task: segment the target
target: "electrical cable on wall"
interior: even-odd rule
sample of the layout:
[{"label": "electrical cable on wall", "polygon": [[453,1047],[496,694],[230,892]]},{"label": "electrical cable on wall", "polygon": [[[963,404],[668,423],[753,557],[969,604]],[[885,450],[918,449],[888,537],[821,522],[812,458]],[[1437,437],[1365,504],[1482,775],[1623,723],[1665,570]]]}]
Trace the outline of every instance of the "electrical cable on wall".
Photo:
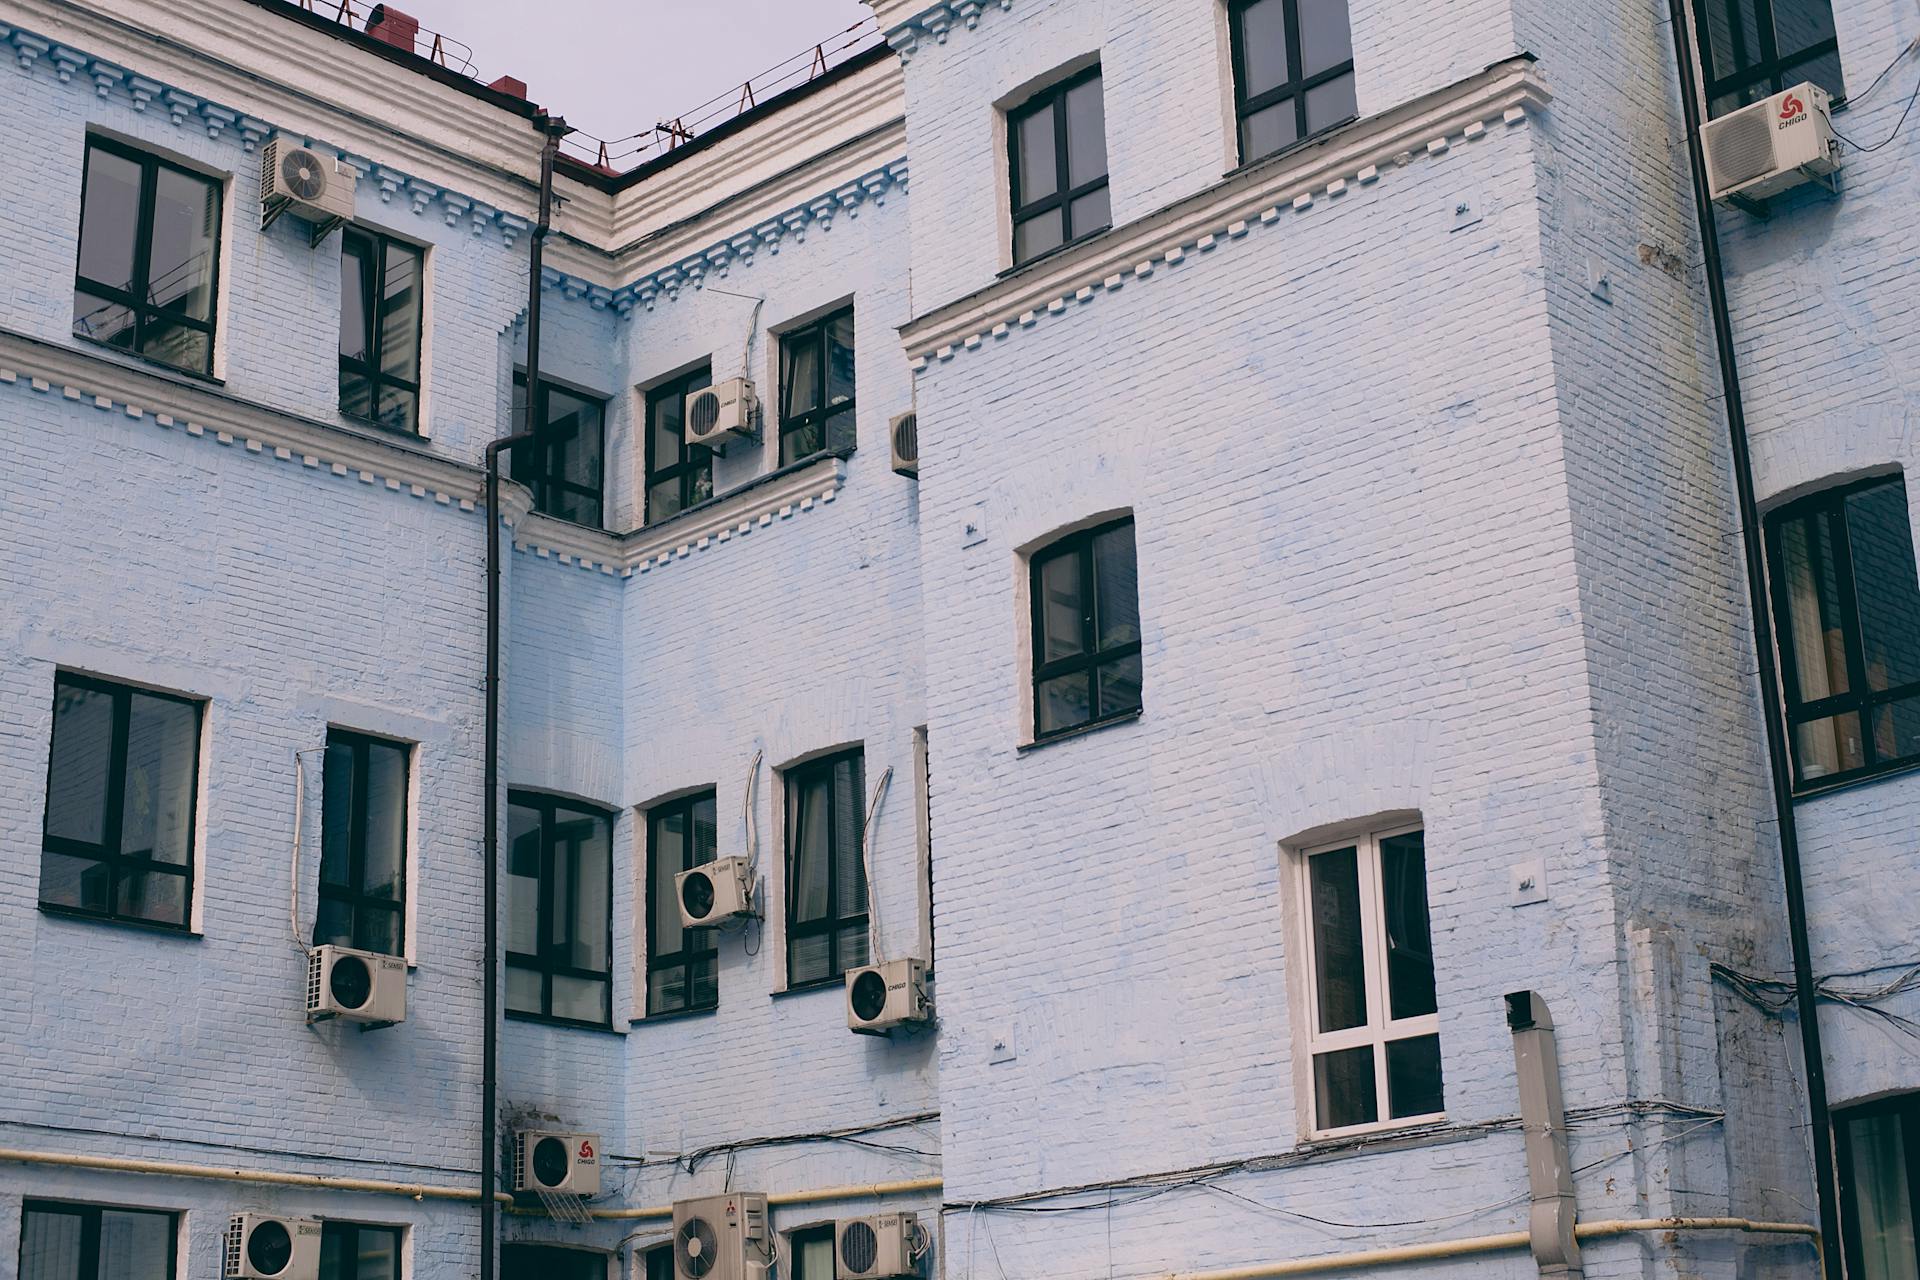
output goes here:
[{"label": "electrical cable on wall", "polygon": [[860,837],[863,874],[866,880],[870,938],[873,964],[885,964],[885,958],[880,921],[880,915],[870,849],[870,835],[877,813],[887,791],[893,774],[893,768],[889,765],[883,771],[877,783],[861,829]]},{"label": "electrical cable on wall", "polygon": [[304,776],[302,756],[325,752],[325,746],[294,750],[295,792],[291,860],[292,864],[289,915],[290,931],[294,947],[304,954],[309,949],[301,932],[299,907],[300,891],[300,873],[304,803]]},{"label": "electrical cable on wall", "polygon": [[[1857,142],[1833,126],[1832,116],[1827,114],[1827,123],[1836,138],[1863,153],[1875,152],[1890,144],[1900,136],[1920,96],[1920,80],[1916,80],[1914,89],[1892,131],[1878,143],[1867,145]],[[1847,100],[1850,109],[1865,101],[1887,78],[1900,63],[1920,48],[1920,37],[1916,37],[1903,48],[1865,91]]]},{"label": "electrical cable on wall", "polygon": [[[1909,961],[1862,970],[1815,977],[1815,992],[1817,999],[1844,1005],[1879,1018],[1907,1036],[1920,1040],[1920,1021],[1878,1006],[1884,1001],[1920,989],[1920,962]],[[1793,984],[1745,973],[1716,962],[1710,966],[1711,977],[1732,989],[1742,1000],[1776,1017],[1794,1007]],[[1897,970],[1893,978],[1871,985],[1855,986],[1841,985],[1842,980],[1867,978]]]},{"label": "electrical cable on wall", "polygon": [[744,794],[742,820],[746,830],[748,894],[752,897],[748,907],[759,907],[748,919],[743,934],[743,946],[748,957],[758,956],[761,948],[766,904],[759,876],[759,848],[756,805],[757,781],[764,755],[764,749],[756,749],[750,766]]},{"label": "electrical cable on wall", "polygon": [[[743,1139],[709,1145],[688,1153],[670,1153],[671,1160],[690,1175],[696,1173],[701,1163],[715,1156],[762,1148],[837,1142],[886,1153],[912,1156],[929,1159],[936,1158],[938,1153],[903,1145],[864,1141],[868,1135],[939,1121],[940,1112],[932,1111],[832,1130]],[[647,1157],[611,1154],[606,1158],[613,1163],[641,1166],[651,1163]]]}]

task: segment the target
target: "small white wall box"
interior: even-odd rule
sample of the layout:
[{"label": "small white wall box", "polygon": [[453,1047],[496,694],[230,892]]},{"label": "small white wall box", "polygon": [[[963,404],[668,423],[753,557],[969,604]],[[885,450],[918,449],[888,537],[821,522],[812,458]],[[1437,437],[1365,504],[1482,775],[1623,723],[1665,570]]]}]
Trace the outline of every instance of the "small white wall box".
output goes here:
[{"label": "small white wall box", "polygon": [[286,1218],[250,1213],[232,1215],[225,1237],[223,1276],[228,1280],[318,1280],[323,1225],[318,1220]]},{"label": "small white wall box", "polygon": [[1704,124],[1701,133],[1713,199],[1759,201],[1835,172],[1840,166],[1840,150],[1830,122],[1830,94],[1816,84],[1805,82]]},{"label": "small white wall box", "polygon": [[673,1206],[673,1249],[676,1280],[747,1280],[751,1272],[759,1272],[770,1259],[767,1196],[757,1193],[738,1193],[677,1202]]},{"label": "small white wall box", "polygon": [[835,1223],[835,1268],[837,1280],[891,1280],[916,1274],[916,1251],[920,1237],[917,1216],[912,1213],[890,1213],[875,1216],[840,1220]]},{"label": "small white wall box", "polygon": [[601,1186],[599,1160],[600,1139],[598,1135],[530,1130],[516,1131],[513,1191],[563,1193],[584,1197],[598,1195]]},{"label": "small white wall box", "polygon": [[883,1035],[899,1027],[924,1023],[932,1019],[933,1007],[927,989],[925,964],[917,959],[903,959],[851,970],[846,974],[847,1014],[849,1028],[857,1033]]},{"label": "small white wall box", "polygon": [[407,968],[401,957],[366,952],[327,944],[309,950],[306,998],[306,1017],[308,1022],[339,1018],[378,1027],[403,1022],[406,1015]]},{"label": "small white wall box", "polygon": [[261,151],[261,193],[263,226],[269,225],[283,213],[292,213],[316,227],[316,238],[353,216],[357,171],[356,167],[289,138],[275,137]]},{"label": "small white wall box", "polygon": [[917,412],[910,411],[891,418],[889,431],[892,462],[892,469],[898,474],[917,478],[918,470]]},{"label": "small white wall box", "polygon": [[750,439],[754,436],[756,401],[753,384],[745,378],[733,378],[688,394],[683,407],[686,441],[723,453],[730,436]]},{"label": "small white wall box", "polygon": [[731,857],[716,860],[677,874],[675,880],[682,924],[687,928],[715,926],[736,918],[753,915],[752,888],[747,858]]}]

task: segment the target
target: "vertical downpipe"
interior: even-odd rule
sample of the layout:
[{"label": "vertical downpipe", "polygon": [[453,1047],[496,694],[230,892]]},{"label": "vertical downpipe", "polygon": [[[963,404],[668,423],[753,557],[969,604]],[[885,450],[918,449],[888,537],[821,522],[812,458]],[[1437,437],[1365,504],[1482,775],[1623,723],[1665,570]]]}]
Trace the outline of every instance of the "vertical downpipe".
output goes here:
[{"label": "vertical downpipe", "polygon": [[1769,632],[1763,545],[1720,246],[1701,135],[1701,105],[1685,0],[1669,0],[1694,202],[1702,242],[1704,270],[1722,384],[1737,495],[1775,815],[1780,841],[1797,1015],[1801,1039],[1821,1233],[1823,1271],[1828,1280],[1845,1280],[1835,1157],[1808,930],[1804,886],[1787,744],[1780,714],[1783,704],[1776,655]]},{"label": "vertical downpipe", "polygon": [[494,1280],[496,1268],[496,1205],[499,982],[498,898],[500,614],[500,457],[506,450],[533,438],[539,375],[541,286],[544,242],[551,225],[553,173],[559,139],[569,131],[563,119],[539,113],[533,123],[543,133],[537,221],[530,238],[527,322],[527,428],[489,442],[485,450],[486,518],[486,669],[485,680],[483,932],[483,1043],[480,1183],[481,1199],[480,1280]]},{"label": "vertical downpipe", "polygon": [[1529,1230],[1532,1250],[1540,1276],[1568,1280],[1581,1280],[1584,1274],[1581,1252],[1575,1233],[1577,1206],[1570,1159],[1554,1026],[1544,999],[1530,990],[1506,995],[1508,1025],[1513,1037],[1530,1196]]}]

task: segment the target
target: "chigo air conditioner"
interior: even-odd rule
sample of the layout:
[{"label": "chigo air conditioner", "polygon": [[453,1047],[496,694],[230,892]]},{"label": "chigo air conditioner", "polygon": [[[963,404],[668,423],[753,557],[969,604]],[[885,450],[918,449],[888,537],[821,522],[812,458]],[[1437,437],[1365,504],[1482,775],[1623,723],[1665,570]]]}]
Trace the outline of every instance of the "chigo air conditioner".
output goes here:
[{"label": "chigo air conditioner", "polygon": [[686,928],[717,926],[734,919],[753,915],[753,886],[747,859],[742,857],[721,858],[677,874],[675,880],[682,924]]},{"label": "chigo air conditioner", "polygon": [[363,1029],[402,1022],[406,1015],[407,968],[402,957],[373,953],[324,944],[309,950],[306,997],[306,1016],[308,1023],[337,1018],[366,1024]]},{"label": "chigo air conditioner", "polygon": [[678,1202],[673,1205],[673,1251],[676,1280],[746,1280],[761,1273],[772,1258],[766,1195],[736,1193]]},{"label": "chigo air conditioner", "polygon": [[285,1218],[244,1212],[231,1217],[224,1243],[224,1277],[228,1280],[318,1280],[323,1225],[317,1220]]},{"label": "chigo air conditioner", "polygon": [[750,439],[754,436],[756,403],[753,384],[745,378],[733,378],[687,394],[683,411],[686,442],[722,452],[732,437]]},{"label": "chigo air conditioner", "polygon": [[892,462],[892,469],[898,474],[917,478],[918,468],[917,413],[911,411],[891,418],[889,431]]},{"label": "chigo air conditioner", "polygon": [[1713,199],[1758,201],[1833,173],[1840,167],[1839,145],[1830,122],[1830,94],[1809,81],[1705,123],[1701,134]]},{"label": "chigo air conditioner", "polygon": [[313,225],[315,242],[354,215],[354,200],[358,171],[353,165],[281,136],[269,141],[261,150],[261,196],[263,229],[288,211]]},{"label": "chigo air conditioner", "polygon": [[885,1035],[897,1028],[925,1023],[932,1018],[933,1006],[927,988],[925,965],[920,960],[907,959],[890,961],[851,970],[846,974],[847,1016],[850,1029],[861,1034]]},{"label": "chigo air conditioner", "polygon": [[594,1196],[600,1192],[599,1135],[531,1130],[516,1131],[513,1188],[516,1193],[569,1194],[582,1197]]},{"label": "chigo air conditioner", "polygon": [[925,1241],[914,1213],[889,1213],[874,1216],[840,1220],[835,1223],[835,1273],[838,1280],[893,1280],[915,1274],[918,1257],[925,1250]]}]

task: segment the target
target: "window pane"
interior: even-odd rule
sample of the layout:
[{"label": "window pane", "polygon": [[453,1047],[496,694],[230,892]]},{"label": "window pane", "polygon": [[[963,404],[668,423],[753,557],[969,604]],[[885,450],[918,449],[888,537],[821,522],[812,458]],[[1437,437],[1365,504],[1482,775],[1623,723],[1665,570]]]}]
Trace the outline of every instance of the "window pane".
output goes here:
[{"label": "window pane", "polygon": [[219,215],[218,186],[204,178],[161,166],[157,175],[148,276],[148,298],[152,303],[204,321],[211,317],[214,260]]},{"label": "window pane", "polygon": [[657,471],[677,465],[681,449],[684,414],[683,384],[676,383],[666,390],[649,394],[648,407],[650,446],[652,450],[651,466]]},{"label": "window pane", "polygon": [[1849,691],[1839,587],[1831,512],[1820,510],[1783,522],[1777,534],[1794,669],[1801,701],[1809,702]]},{"label": "window pane", "polygon": [[1104,133],[1103,84],[1101,77],[1096,76],[1069,91],[1063,99],[1067,116],[1069,187],[1076,188],[1107,175],[1107,157]]},{"label": "window pane", "polygon": [[398,908],[389,908],[364,903],[355,911],[355,923],[351,947],[378,954],[397,955],[401,952],[401,930],[402,918]]},{"label": "window pane", "polygon": [[137,162],[97,147],[88,147],[78,264],[78,275],[114,289],[132,291],[141,184],[141,167]]},{"label": "window pane", "polygon": [[1438,1035],[1431,1035],[1391,1042],[1386,1045],[1390,1115],[1395,1119],[1434,1114],[1443,1110],[1442,1068]]},{"label": "window pane", "polygon": [[1920,698],[1909,698],[1875,708],[1872,713],[1874,729],[1874,750],[1877,761],[1884,762],[1920,756]]},{"label": "window pane", "polygon": [[171,925],[187,924],[187,881],[184,875],[155,871],[123,871],[117,887],[116,915],[123,917]]},{"label": "window pane", "polygon": [[103,1209],[101,1213],[99,1251],[100,1275],[114,1277],[118,1280],[162,1280],[170,1274],[173,1237],[171,1216],[164,1214]]},{"label": "window pane", "polygon": [[653,820],[651,857],[653,869],[651,927],[650,941],[654,955],[670,955],[680,952],[683,942],[675,876],[687,868],[685,836],[685,811],[676,806]]},{"label": "window pane", "polygon": [[867,900],[861,836],[864,819],[864,780],[861,758],[853,757],[837,761],[832,767],[834,867],[835,892],[834,915],[839,918],[866,913]]},{"label": "window pane", "polygon": [[1053,105],[1048,105],[1023,116],[1015,121],[1016,152],[1018,161],[1017,205],[1023,206],[1055,194],[1057,190],[1057,157]]},{"label": "window pane", "polygon": [[350,903],[338,898],[322,896],[317,905],[314,945],[335,945],[352,947],[356,945],[354,922],[355,911]]},{"label": "window pane", "polygon": [[793,850],[792,861],[794,922],[803,923],[824,920],[828,913],[829,869],[831,856],[829,822],[829,775],[814,770],[801,775],[793,789]]},{"label": "window pane", "polygon": [[183,370],[205,372],[211,365],[211,340],[207,333],[163,316],[149,316],[141,332],[139,350],[141,354]]},{"label": "window pane", "polygon": [[791,987],[831,977],[831,966],[830,936],[823,934],[792,939],[791,943],[788,982]]},{"label": "window pane", "polygon": [[804,1234],[796,1233],[792,1243],[792,1252],[795,1274],[794,1280],[833,1280],[836,1274],[832,1233],[809,1232]]},{"label": "window pane", "polygon": [[135,322],[133,312],[125,306],[83,291],[76,291],[73,326],[75,334],[124,348],[131,348],[135,335]]},{"label": "window pane", "polygon": [[793,418],[818,406],[820,372],[819,365],[819,335],[816,329],[810,328],[782,339],[782,419]]},{"label": "window pane", "polygon": [[339,405],[341,413],[364,419],[373,419],[375,415],[374,400],[374,384],[369,376],[342,368],[339,378]]},{"label": "window pane", "polygon": [[1423,832],[1414,832],[1381,840],[1381,870],[1390,1018],[1397,1019],[1427,1015],[1436,1012],[1435,979],[1425,873]]},{"label": "window pane", "polygon": [[1705,23],[1712,65],[1711,76],[1716,79],[1733,75],[1744,67],[1754,65],[1761,55],[1755,0],[1704,0]]},{"label": "window pane", "polygon": [[1808,722],[1794,727],[1794,738],[1802,779],[1807,782],[1865,767],[1859,714],[1850,713]]},{"label": "window pane", "polygon": [[1289,79],[1286,26],[1282,0],[1257,0],[1238,11],[1239,34],[1244,81],[1239,87],[1241,100],[1251,98],[1276,87]]},{"label": "window pane", "polygon": [[375,421],[393,430],[410,431],[415,429],[418,417],[418,398],[416,393],[387,383],[380,387],[377,406],[373,415]]},{"label": "window pane", "polygon": [[681,963],[675,963],[651,971],[648,976],[648,1014],[657,1014],[681,1011],[688,1007],[687,984],[687,966]]},{"label": "window pane", "polygon": [[1843,1121],[1847,1127],[1850,1165],[1843,1180],[1851,1183],[1863,1280],[1920,1280],[1920,1260],[1912,1211],[1912,1191],[1908,1179],[1909,1166],[1900,1112],[1886,1112]]},{"label": "window pane", "polygon": [[340,274],[341,308],[339,335],[339,352],[341,356],[364,361],[368,358],[369,310],[367,287],[370,277],[368,256],[373,247],[363,236],[348,234],[343,237]]},{"label": "window pane", "polygon": [[1334,1129],[1372,1123],[1379,1118],[1372,1046],[1360,1047],[1317,1055],[1313,1059],[1317,1118],[1320,1129]]},{"label": "window pane", "polygon": [[548,499],[543,510],[559,519],[595,528],[601,525],[601,505],[597,496],[555,488],[548,488]]},{"label": "window pane", "polygon": [[1325,1034],[1366,1024],[1367,1009],[1357,850],[1351,847],[1312,856],[1309,861],[1311,923],[1314,947],[1318,1029]]},{"label": "window pane", "polygon": [[41,903],[103,913],[110,910],[111,872],[107,865],[92,859],[42,851],[39,899]]},{"label": "window pane", "polygon": [[80,1213],[58,1212],[27,1208],[23,1214],[20,1261],[22,1280],[79,1280],[84,1220]]},{"label": "window pane", "polygon": [[1041,663],[1084,653],[1083,618],[1085,585],[1082,580],[1081,558],[1076,550],[1070,548],[1041,562],[1038,581],[1041,627]]},{"label": "window pane", "polygon": [[349,742],[330,740],[325,750],[323,770],[322,826],[320,880],[321,885],[348,887],[351,873],[351,820],[353,793],[354,749]]},{"label": "window pane", "polygon": [[1830,0],[1773,0],[1772,9],[1778,54],[1784,59],[1815,44],[1835,38],[1835,26]]},{"label": "window pane", "polygon": [[606,979],[555,975],[552,979],[553,1004],[550,1016],[605,1024],[609,1020],[608,983]]},{"label": "window pane", "polygon": [[386,271],[382,289],[380,346],[382,371],[409,382],[417,382],[419,370],[419,335],[422,274],[420,253],[411,247],[388,241],[385,245]]},{"label": "window pane", "polygon": [[532,956],[538,951],[538,918],[541,866],[541,835],[539,810],[512,803],[509,807],[507,905],[506,950]]},{"label": "window pane", "polygon": [[1090,674],[1083,671],[1041,682],[1036,689],[1036,732],[1042,735],[1086,723],[1090,718]]},{"label": "window pane", "polygon": [[653,485],[648,491],[646,518],[648,522],[658,522],[678,513],[682,509],[680,501],[681,489],[681,479],[677,475]]},{"label": "window pane", "polygon": [[650,1248],[645,1255],[645,1280],[675,1280],[674,1264],[671,1246]]},{"label": "window pane", "polygon": [[691,808],[691,823],[690,827],[691,855],[687,865],[692,866],[704,865],[714,860],[717,855],[717,834],[716,801],[713,796],[695,801]]},{"label": "window pane", "polygon": [[690,1008],[715,1008],[718,1002],[717,973],[717,963],[712,956],[689,963],[687,969],[688,977],[687,1000]]},{"label": "window pane", "polygon": [[869,934],[865,925],[840,930],[837,935],[834,959],[836,972],[844,973],[850,969],[861,967],[869,963]]},{"label": "window pane", "polygon": [[1329,128],[1357,115],[1354,77],[1349,74],[1310,89],[1306,95],[1309,133],[1316,133]]},{"label": "window pane", "polygon": [[1298,132],[1295,101],[1290,98],[1246,117],[1241,126],[1242,160],[1250,161],[1273,153],[1297,140]]},{"label": "window pane", "polygon": [[1917,572],[1904,483],[1895,482],[1856,492],[1846,499],[1847,527],[1865,663],[1864,676],[1868,689],[1884,690],[1920,680],[1920,577]]},{"label": "window pane", "polygon": [[198,707],[137,692],[131,695],[121,847],[122,854],[183,866],[189,863],[192,839],[191,823],[197,767]]},{"label": "window pane", "polygon": [[1102,717],[1116,715],[1139,709],[1141,705],[1142,661],[1140,655],[1136,654],[1103,666],[1098,670],[1099,713]]},{"label": "window pane", "polygon": [[1103,649],[1140,640],[1134,525],[1130,522],[1098,534],[1093,543],[1097,648]]},{"label": "window pane", "polygon": [[601,411],[599,403],[555,389],[550,389],[548,395],[547,435],[555,449],[557,477],[570,483],[597,490],[601,479]]},{"label": "window pane", "polygon": [[829,414],[824,423],[825,448],[836,450],[850,449],[856,445],[856,418],[853,408],[845,408]]},{"label": "window pane", "polygon": [[816,420],[798,429],[783,433],[781,443],[782,455],[781,459],[782,465],[818,453],[824,446],[824,422]]},{"label": "window pane", "polygon": [[[608,822],[598,816],[563,811],[556,835],[556,871],[565,862],[571,878],[564,901],[559,883],[555,887],[556,908],[571,902],[571,916],[563,933],[571,946],[565,962],[574,967],[604,971],[609,968],[610,880],[610,835]],[[556,941],[563,935],[557,927]],[[556,982],[555,999],[560,997]]]},{"label": "window pane", "polygon": [[[1845,86],[1841,60],[1838,51],[1833,51],[1789,65],[1777,79],[1783,87],[1803,81],[1811,81],[1826,89],[1836,98],[1844,97]],[[1772,90],[1772,83],[1760,86],[1762,95]]]},{"label": "window pane", "polygon": [[827,358],[827,405],[833,405],[853,398],[855,394],[855,373],[854,317],[850,311],[835,317],[828,322],[825,331]]},{"label": "window pane", "polygon": [[1077,238],[1105,228],[1111,223],[1109,188],[1102,187],[1073,201],[1069,209],[1070,234]]},{"label": "window pane", "polygon": [[1064,210],[1054,209],[1019,223],[1015,229],[1015,262],[1025,262],[1064,243]]},{"label": "window pane", "polygon": [[57,682],[45,827],[49,835],[100,846],[106,839],[106,812],[113,741],[114,701],[111,694],[69,683]]},{"label": "window pane", "polygon": [[1302,74],[1309,77],[1335,66],[1352,60],[1352,52],[1347,0],[1298,0],[1298,17],[1301,47]]},{"label": "window pane", "polygon": [[511,1012],[542,1014],[542,974],[536,970],[520,967],[509,963],[505,970],[506,980],[506,1009]]},{"label": "window pane", "polygon": [[374,742],[367,745],[368,776],[366,780],[366,828],[362,892],[373,897],[399,901],[404,897],[404,860],[408,789],[407,749],[397,744]]}]

